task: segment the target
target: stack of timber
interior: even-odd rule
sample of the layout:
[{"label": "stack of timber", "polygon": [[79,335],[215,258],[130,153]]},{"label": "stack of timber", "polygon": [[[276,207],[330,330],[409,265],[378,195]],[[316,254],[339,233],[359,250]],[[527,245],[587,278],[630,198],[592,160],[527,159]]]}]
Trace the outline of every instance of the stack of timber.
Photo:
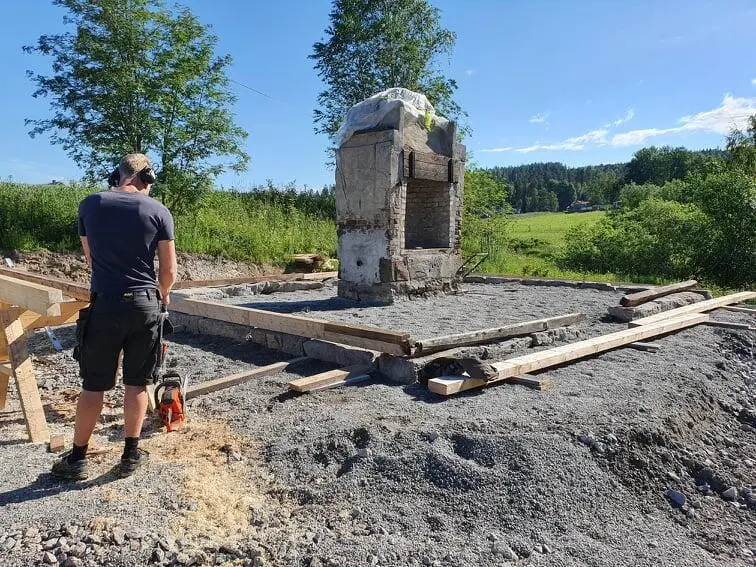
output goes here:
[{"label": "stack of timber", "polygon": [[[508,381],[523,374],[552,367],[627,345],[639,345],[639,342],[707,322],[710,318],[704,312],[756,298],[756,292],[737,293],[685,306],[649,317],[631,322],[628,329],[582,341],[495,363],[491,366],[497,371],[497,376],[493,380],[487,381],[462,377],[450,377],[434,378],[428,381],[428,388],[435,393],[446,396],[473,389],[481,388],[496,383]],[[644,343],[641,348],[649,348]]]},{"label": "stack of timber", "polygon": [[621,322],[627,322],[677,308],[686,305],[702,301],[711,298],[711,294],[706,290],[697,289],[698,282],[693,279],[688,281],[657,287],[626,295],[622,297],[618,306],[610,306],[607,311],[611,317]]}]

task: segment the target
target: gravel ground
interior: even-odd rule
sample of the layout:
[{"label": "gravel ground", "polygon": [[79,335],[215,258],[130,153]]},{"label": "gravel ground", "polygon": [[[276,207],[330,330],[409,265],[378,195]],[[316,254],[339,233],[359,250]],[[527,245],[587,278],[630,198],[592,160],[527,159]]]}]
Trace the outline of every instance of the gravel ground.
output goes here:
[{"label": "gravel ground", "polygon": [[[399,300],[391,306],[365,306],[336,296],[336,280],[330,280],[322,289],[248,296],[219,297],[223,292],[219,290],[206,290],[204,297],[250,307],[284,313],[294,313],[341,322],[367,325],[407,332],[416,340],[454,333],[484,329],[522,321],[576,312],[584,312],[593,325],[601,325],[608,305],[618,304],[623,293],[560,287],[525,286],[520,284],[466,284],[461,294],[438,297],[428,300]],[[597,330],[608,332],[612,328],[599,326]],[[198,299],[204,295],[200,291]]]},{"label": "gravel ground", "polygon": [[[541,392],[505,384],[447,399],[435,398],[419,385],[399,387],[376,378],[368,384],[298,396],[289,394],[285,384],[298,375],[281,373],[190,401],[190,426],[178,434],[158,434],[151,423],[143,445],[153,453],[149,466],[132,479],[115,480],[110,471],[121,447],[120,391],[114,392],[93,444],[110,451],[94,457],[95,480],[83,485],[58,485],[45,474],[56,457],[24,442],[24,429],[13,387],[8,412],[0,414],[0,461],[7,463],[0,478],[0,564],[16,566],[43,562],[46,545],[69,565],[195,564],[340,566],[363,565],[753,565],[756,548],[756,501],[751,492],[756,482],[756,333],[699,326],[661,339],[659,353],[621,349],[546,372],[554,386]],[[473,328],[571,311],[585,311],[596,325],[609,331],[620,327],[599,321],[608,305],[617,304],[617,293],[556,288],[507,291],[507,286],[476,286],[476,290],[502,294],[477,300],[496,315],[495,321],[473,310],[466,295],[442,300],[444,317],[454,304],[460,326],[475,317]],[[174,367],[197,382],[286,357],[254,345],[178,334],[171,348]],[[53,432],[72,433],[72,393],[77,383],[70,328],[57,331],[67,350],[56,354],[41,332],[30,341]],[[427,302],[402,302],[394,319],[386,308],[367,309],[359,321],[420,333],[419,316],[431,317]],[[720,312],[717,318],[747,323],[749,315]],[[325,364],[296,368],[301,375],[326,370]],[[253,299],[285,302],[278,296]],[[435,334],[461,329],[453,324]]]}]

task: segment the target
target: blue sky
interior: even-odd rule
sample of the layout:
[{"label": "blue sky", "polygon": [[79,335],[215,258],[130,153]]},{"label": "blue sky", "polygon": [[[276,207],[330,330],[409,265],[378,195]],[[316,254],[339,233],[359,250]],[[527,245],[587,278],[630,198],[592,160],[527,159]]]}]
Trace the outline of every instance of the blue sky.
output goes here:
[{"label": "blue sky", "polygon": [[[443,25],[457,33],[457,44],[451,59],[439,62],[443,72],[459,82],[456,99],[468,113],[473,134],[466,141],[472,163],[483,167],[551,160],[576,165],[627,161],[641,146],[670,144],[698,148],[721,146],[724,134],[756,110],[756,3],[752,0],[636,0],[432,0],[442,12]],[[238,123],[250,133],[246,148],[253,160],[247,173],[224,175],[219,181],[225,187],[245,188],[268,180],[318,188],[333,182],[333,172],[325,165],[327,138],[313,133],[312,114],[321,85],[308,58],[313,43],[322,38],[331,4],[329,0],[292,0],[288,2],[229,0],[184,0],[185,4],[220,37],[218,51],[234,57],[230,77],[268,95],[262,96],[233,83],[238,100],[234,110]],[[23,119],[46,117],[50,111],[46,101],[32,99],[33,86],[26,76],[26,69],[49,72],[49,59],[23,54],[20,46],[33,43],[40,34],[63,31],[62,11],[46,0],[1,0],[0,47],[3,63],[3,87],[0,91],[0,178],[31,182],[78,178],[82,175],[60,147],[52,146],[46,137],[30,138]]]}]

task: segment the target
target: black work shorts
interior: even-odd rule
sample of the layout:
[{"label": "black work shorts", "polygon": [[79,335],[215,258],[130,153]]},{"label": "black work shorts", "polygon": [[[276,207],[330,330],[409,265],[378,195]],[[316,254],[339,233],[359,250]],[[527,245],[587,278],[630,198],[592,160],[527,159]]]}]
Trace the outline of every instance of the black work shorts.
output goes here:
[{"label": "black work shorts", "polygon": [[132,386],[145,386],[151,383],[159,361],[159,327],[160,305],[157,293],[153,290],[140,290],[127,297],[110,297],[98,295],[90,306],[79,340],[79,361],[83,390],[99,392],[110,390],[115,386],[119,355],[123,350],[123,383]]}]

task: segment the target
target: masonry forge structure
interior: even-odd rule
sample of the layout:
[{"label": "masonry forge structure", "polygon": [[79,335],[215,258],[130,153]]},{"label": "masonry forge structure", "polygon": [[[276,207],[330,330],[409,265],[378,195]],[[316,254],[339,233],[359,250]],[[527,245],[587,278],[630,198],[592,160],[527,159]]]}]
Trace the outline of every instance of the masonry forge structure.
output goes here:
[{"label": "masonry forge structure", "polygon": [[466,153],[465,146],[455,142],[456,128],[454,122],[437,120],[428,130],[423,120],[411,115],[398,103],[374,129],[355,133],[340,146],[336,154],[336,204],[340,269],[338,295],[347,298],[374,302],[391,303],[396,296],[423,296],[452,291],[458,286],[457,274],[462,262],[460,250],[461,211]]}]

